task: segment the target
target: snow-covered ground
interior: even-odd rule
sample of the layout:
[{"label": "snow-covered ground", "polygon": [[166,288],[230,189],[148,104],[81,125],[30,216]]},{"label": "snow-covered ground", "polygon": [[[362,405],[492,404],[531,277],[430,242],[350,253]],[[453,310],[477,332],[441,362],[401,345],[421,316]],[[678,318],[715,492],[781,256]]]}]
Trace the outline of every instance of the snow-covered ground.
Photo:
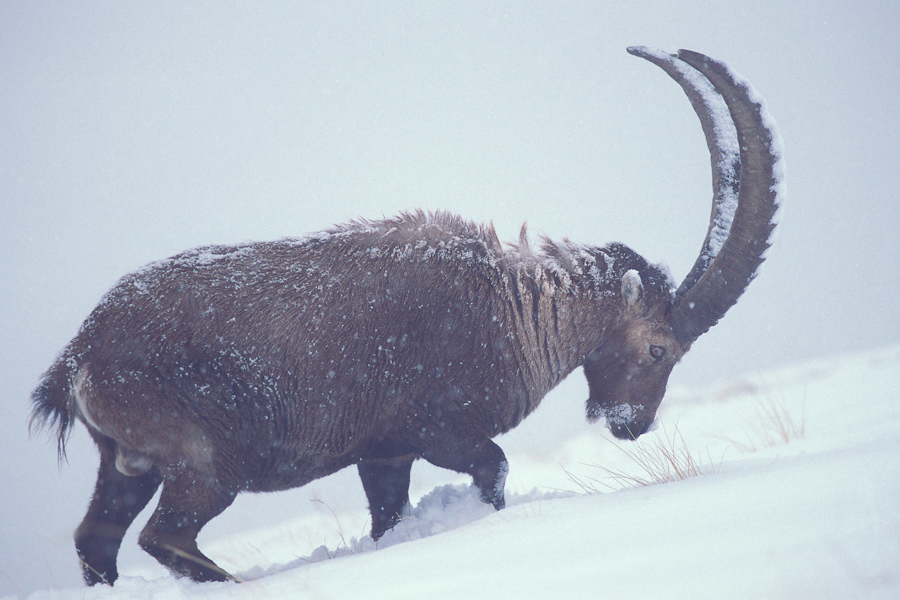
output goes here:
[{"label": "snow-covered ground", "polygon": [[[172,577],[147,558],[125,553],[115,588],[53,589],[32,594],[31,599],[258,598],[450,598],[900,598],[900,344],[886,348],[747,376],[706,390],[671,389],[660,412],[662,427],[633,443],[617,443],[601,428],[573,418],[585,391],[577,373],[553,395],[573,399],[559,412],[541,410],[518,429],[497,440],[510,457],[511,471],[507,489],[508,508],[499,513],[479,502],[462,476],[417,464],[413,471],[412,514],[375,545],[368,536],[364,500],[347,509],[343,500],[318,490],[309,516],[260,529],[225,532],[212,526],[200,540],[201,548],[220,565],[245,581],[240,584],[196,584]],[[689,454],[704,474],[657,485],[633,485],[628,478],[651,480],[636,459],[660,456],[660,450]],[[337,476],[349,480],[356,476],[349,470]]]}]

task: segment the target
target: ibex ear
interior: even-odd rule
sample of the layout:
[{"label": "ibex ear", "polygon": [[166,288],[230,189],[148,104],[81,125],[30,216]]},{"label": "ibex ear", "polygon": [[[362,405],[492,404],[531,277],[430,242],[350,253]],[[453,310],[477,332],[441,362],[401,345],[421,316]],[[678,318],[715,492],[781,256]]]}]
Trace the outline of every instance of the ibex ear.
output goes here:
[{"label": "ibex ear", "polygon": [[625,301],[627,307],[631,308],[640,301],[643,295],[643,287],[641,278],[638,272],[632,269],[627,271],[622,278],[622,295]]}]

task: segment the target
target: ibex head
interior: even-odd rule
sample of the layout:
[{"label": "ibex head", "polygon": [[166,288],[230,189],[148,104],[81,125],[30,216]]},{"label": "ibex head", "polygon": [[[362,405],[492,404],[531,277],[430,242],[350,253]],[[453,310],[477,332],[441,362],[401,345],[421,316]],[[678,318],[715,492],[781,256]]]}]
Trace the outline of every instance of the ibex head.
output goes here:
[{"label": "ibex head", "polygon": [[630,258],[635,264],[621,276],[621,314],[608,341],[588,355],[584,368],[591,392],[586,406],[589,421],[605,417],[612,434],[623,439],[634,439],[651,428],[672,368],[696,339],[716,323],[736,303],[766,257],[783,189],[783,163],[780,140],[761,100],[747,83],[724,64],[697,53],[681,50],[675,56],[635,46],[628,51],[661,67],[684,89],[700,119],[710,152],[714,193],[709,229],[697,260],[683,282],[674,290],[664,273],[637,256]]}]

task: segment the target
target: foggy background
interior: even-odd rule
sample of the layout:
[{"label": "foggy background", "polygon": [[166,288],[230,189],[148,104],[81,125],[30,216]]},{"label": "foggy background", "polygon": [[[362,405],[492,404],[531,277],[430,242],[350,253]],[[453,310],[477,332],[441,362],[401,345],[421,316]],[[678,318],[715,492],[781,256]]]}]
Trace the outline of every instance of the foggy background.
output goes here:
[{"label": "foggy background", "polygon": [[[378,218],[412,208],[447,209],[476,221],[493,221],[502,240],[513,240],[526,220],[531,233],[595,244],[621,240],[654,262],[667,263],[679,281],[694,261],[707,227],[711,195],[709,160],[700,125],[681,89],[657,68],[624,52],[628,45],[694,49],[727,62],[764,95],[786,147],[788,200],[775,246],[758,279],[718,326],[702,337],[673,373],[669,386],[702,386],[805,359],[875,347],[900,340],[900,213],[899,10],[893,1],[659,2],[502,3],[424,2],[363,3],[163,2],[1,2],[0,9],[0,431],[3,479],[0,488],[0,595],[81,584],[71,536],[89,502],[98,456],[80,425],[71,439],[68,464],[58,469],[55,448],[48,435],[27,438],[28,393],[106,290],[128,271],[193,246],[302,235],[356,217]],[[285,518],[310,509],[307,490],[244,498],[218,519],[230,530]],[[557,409],[580,421],[587,386],[580,381],[552,394],[525,425],[539,430]],[[120,562],[143,560],[130,534]],[[365,506],[360,487],[345,473],[353,503]]]}]

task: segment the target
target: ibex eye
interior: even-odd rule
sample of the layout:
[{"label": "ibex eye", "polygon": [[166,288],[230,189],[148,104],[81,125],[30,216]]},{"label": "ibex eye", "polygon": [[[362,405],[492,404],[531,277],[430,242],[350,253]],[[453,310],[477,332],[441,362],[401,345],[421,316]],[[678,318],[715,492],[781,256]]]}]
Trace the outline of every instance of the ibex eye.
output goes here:
[{"label": "ibex eye", "polygon": [[664,347],[656,345],[651,345],[649,349],[650,354],[657,362],[664,357],[666,350]]}]

